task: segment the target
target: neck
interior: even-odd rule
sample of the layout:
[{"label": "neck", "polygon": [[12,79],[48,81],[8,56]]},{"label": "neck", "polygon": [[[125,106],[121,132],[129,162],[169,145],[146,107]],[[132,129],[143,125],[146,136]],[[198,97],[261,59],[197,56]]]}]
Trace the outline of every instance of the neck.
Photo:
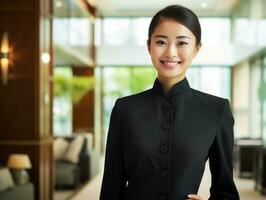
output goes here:
[{"label": "neck", "polygon": [[186,77],[184,76],[181,77],[167,78],[159,76],[158,76],[158,79],[161,84],[162,84],[164,93],[167,96],[169,96],[172,89],[175,84],[181,81]]}]

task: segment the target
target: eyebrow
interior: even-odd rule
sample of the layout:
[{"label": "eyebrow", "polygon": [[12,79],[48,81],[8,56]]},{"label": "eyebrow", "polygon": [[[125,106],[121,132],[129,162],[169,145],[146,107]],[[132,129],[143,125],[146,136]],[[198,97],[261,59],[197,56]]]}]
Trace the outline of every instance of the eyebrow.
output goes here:
[{"label": "eyebrow", "polygon": [[[178,36],[175,38],[180,39],[184,39],[182,38],[189,39],[190,39],[190,37],[181,35],[182,36]],[[168,37],[164,35],[156,35],[155,38],[166,38],[167,40]]]}]

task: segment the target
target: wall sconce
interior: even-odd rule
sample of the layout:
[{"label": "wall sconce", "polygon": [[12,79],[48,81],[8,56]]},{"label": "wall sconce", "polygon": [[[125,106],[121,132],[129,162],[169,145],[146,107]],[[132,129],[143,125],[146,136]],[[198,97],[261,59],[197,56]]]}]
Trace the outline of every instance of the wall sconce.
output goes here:
[{"label": "wall sconce", "polygon": [[4,33],[3,37],[2,38],[0,50],[0,61],[2,77],[3,84],[6,85],[8,80],[8,75],[9,59],[9,50],[8,37],[7,33]]}]

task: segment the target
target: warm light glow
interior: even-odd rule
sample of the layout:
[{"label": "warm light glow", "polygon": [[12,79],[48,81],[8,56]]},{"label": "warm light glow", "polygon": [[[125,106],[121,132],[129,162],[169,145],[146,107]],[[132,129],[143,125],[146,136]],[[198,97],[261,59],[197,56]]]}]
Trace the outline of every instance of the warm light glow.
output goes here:
[{"label": "warm light glow", "polygon": [[8,159],[7,166],[12,169],[30,169],[31,167],[31,163],[28,155],[24,154],[11,154]]},{"label": "warm light glow", "polygon": [[8,53],[9,48],[7,47],[9,46],[8,43],[8,37],[7,33],[4,33],[3,38],[2,36],[1,49],[1,53]]},{"label": "warm light glow", "polygon": [[5,84],[7,84],[8,78],[8,66],[9,62],[7,58],[2,58],[1,61],[1,70],[3,82]]},{"label": "warm light glow", "polygon": [[50,55],[46,52],[42,54],[41,59],[43,63],[48,64],[50,61]]},{"label": "warm light glow", "polygon": [[8,74],[9,58],[8,59],[9,50],[8,37],[7,33],[4,33],[3,37],[2,38],[1,45],[0,56],[1,54],[0,58],[1,70],[3,84],[7,84],[8,78]]},{"label": "warm light glow", "polygon": [[202,8],[207,8],[208,7],[208,3],[206,2],[202,2],[201,5]]},{"label": "warm light glow", "polygon": [[55,6],[58,8],[62,7],[63,5],[62,1],[58,0],[57,2],[56,0]]}]

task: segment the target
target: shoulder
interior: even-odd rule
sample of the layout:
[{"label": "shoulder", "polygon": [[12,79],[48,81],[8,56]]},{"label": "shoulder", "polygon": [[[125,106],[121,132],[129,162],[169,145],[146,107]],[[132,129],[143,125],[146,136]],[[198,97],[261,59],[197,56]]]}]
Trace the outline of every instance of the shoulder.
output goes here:
[{"label": "shoulder", "polygon": [[189,103],[194,104],[199,104],[199,105],[210,109],[214,109],[221,112],[226,104],[230,104],[229,103],[228,99],[220,97],[210,94],[194,89],[191,89],[190,96],[192,98],[189,98]]},{"label": "shoulder", "polygon": [[136,94],[130,95],[123,97],[118,98],[116,101],[117,106],[123,107],[124,106],[133,105],[133,104],[135,105],[142,104],[147,101],[144,100],[147,100],[151,98],[153,96],[152,91],[153,90],[149,89],[147,90],[146,90]]},{"label": "shoulder", "polygon": [[206,111],[210,111],[212,114],[213,112],[217,114],[215,114],[218,118],[220,122],[220,123],[233,124],[234,124],[234,118],[232,114],[230,103],[228,99],[209,94],[204,92],[193,89],[192,89],[190,94],[191,96],[191,98],[189,98],[189,103],[198,105]]}]

